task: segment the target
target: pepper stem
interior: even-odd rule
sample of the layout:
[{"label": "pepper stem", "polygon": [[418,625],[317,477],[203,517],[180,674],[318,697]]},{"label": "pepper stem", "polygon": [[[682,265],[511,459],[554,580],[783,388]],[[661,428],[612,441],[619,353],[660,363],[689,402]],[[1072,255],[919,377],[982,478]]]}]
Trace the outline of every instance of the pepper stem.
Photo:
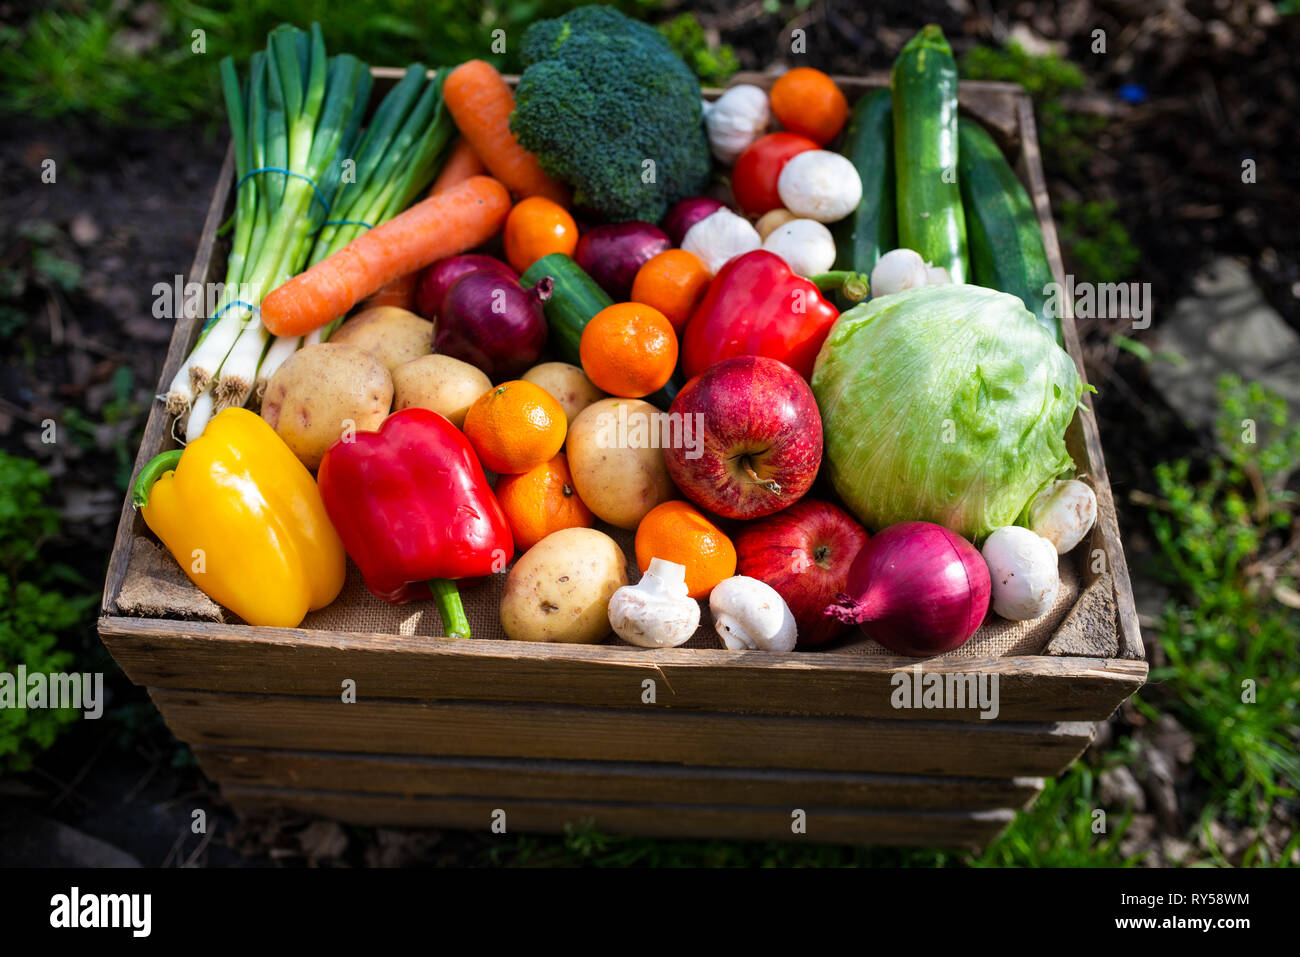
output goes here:
[{"label": "pepper stem", "polygon": [[470,638],[470,627],[456,583],[452,580],[439,578],[429,580],[428,584],[438,607],[447,637]]},{"label": "pepper stem", "polygon": [[838,270],[824,273],[807,278],[823,293],[839,289],[850,302],[859,302],[867,297],[870,288],[868,275],[850,270]]},{"label": "pepper stem", "polygon": [[153,485],[165,472],[174,470],[182,457],[183,450],[178,449],[161,453],[149,461],[141,470],[132,486],[132,502],[134,507],[141,508],[148,504],[149,495]]}]

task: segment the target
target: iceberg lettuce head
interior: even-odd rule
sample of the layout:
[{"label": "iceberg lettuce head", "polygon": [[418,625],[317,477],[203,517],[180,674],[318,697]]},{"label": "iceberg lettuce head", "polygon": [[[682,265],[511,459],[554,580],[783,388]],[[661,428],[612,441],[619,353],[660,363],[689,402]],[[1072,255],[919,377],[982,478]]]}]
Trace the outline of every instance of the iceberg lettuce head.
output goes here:
[{"label": "iceberg lettuce head", "polygon": [[872,532],[901,521],[933,521],[977,542],[1001,526],[1013,524],[1037,491],[1073,465],[1063,440],[1084,388],[1073,361],[1016,297],[973,285],[942,285],[914,289],[871,300],[842,314],[818,355],[811,383],[826,431],[823,468],[844,503]]}]

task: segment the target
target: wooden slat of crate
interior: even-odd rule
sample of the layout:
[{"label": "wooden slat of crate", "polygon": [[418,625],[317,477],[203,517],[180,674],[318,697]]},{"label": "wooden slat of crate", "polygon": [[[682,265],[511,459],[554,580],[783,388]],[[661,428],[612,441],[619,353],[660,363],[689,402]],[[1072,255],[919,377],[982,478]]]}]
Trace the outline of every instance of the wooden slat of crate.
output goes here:
[{"label": "wooden slat of crate", "polygon": [[515,800],[604,801],[636,802],[651,799],[663,803],[914,810],[985,810],[1023,807],[1042,790],[1042,777],[973,778],[757,768],[695,767],[616,762],[385,755],[201,746],[193,751],[206,776],[224,785],[438,797],[490,796]]},{"label": "wooden slat of crate", "polygon": [[[516,642],[323,633],[299,629],[235,629],[221,624],[104,619],[99,625],[118,662],[137,685],[181,689],[338,697],[345,679],[353,680],[361,697],[530,701],[641,708],[645,680],[655,681],[656,706],[663,708],[766,713],[811,713],[910,720],[932,718],[935,712],[891,707],[895,673],[913,668],[914,658],[854,660],[844,655],[743,653],[705,649],[634,650],[619,646],[555,646]],[[1035,656],[924,664],[925,673],[983,673],[998,676],[999,721],[1103,720],[1143,683],[1147,666],[1142,662]],[[987,723],[975,709],[944,712],[944,719]]]},{"label": "wooden slat of crate", "polygon": [[1015,818],[1011,809],[971,811],[883,811],[807,808],[807,834],[792,833],[792,809],[718,805],[684,805],[652,803],[504,801],[493,798],[441,798],[261,788],[227,785],[222,792],[241,815],[257,815],[283,809],[369,826],[442,827],[489,832],[496,810],[505,811],[507,835],[522,832],[562,833],[567,825],[590,821],[600,832],[656,837],[776,840],[812,843],[914,846],[983,846]]},{"label": "wooden slat of crate", "polygon": [[175,734],[194,744],[375,753],[643,762],[735,767],[760,767],[986,777],[1046,776],[1060,773],[1091,741],[1094,725],[1084,722],[1026,723],[915,721],[615,709],[494,702],[419,702],[363,699],[343,705],[338,698],[150,690],[152,698]]}]

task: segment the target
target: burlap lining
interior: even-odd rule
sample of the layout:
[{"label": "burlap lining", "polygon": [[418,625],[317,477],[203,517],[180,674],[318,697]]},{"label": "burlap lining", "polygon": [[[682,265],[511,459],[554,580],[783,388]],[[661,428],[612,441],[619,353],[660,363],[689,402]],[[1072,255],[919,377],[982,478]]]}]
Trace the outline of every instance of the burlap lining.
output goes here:
[{"label": "burlap lining", "polygon": [[[236,617],[214,605],[187,579],[174,561],[159,561],[164,554],[148,537],[134,538],[129,566],[116,606],[123,614],[149,617],[238,621]],[[325,608],[307,615],[301,628],[347,633],[437,636],[441,630],[441,620],[432,601],[395,606],[371,597],[356,567],[349,562],[347,581],[339,598]],[[1074,605],[1081,591],[1079,575],[1069,555],[1060,563],[1061,589],[1049,614],[1028,622],[1008,622],[991,613],[971,641],[940,658],[967,659],[1039,654]],[[499,574],[461,592],[474,639],[506,640],[497,611],[507,575]],[[829,647],[836,652],[867,656],[889,656],[893,653],[853,629],[849,637]],[[701,627],[684,648],[720,648],[705,601],[702,605]],[[601,526],[622,548],[628,559],[628,581],[638,581],[630,532]],[[611,634],[605,643],[625,648],[629,654],[654,653],[627,645]]]}]

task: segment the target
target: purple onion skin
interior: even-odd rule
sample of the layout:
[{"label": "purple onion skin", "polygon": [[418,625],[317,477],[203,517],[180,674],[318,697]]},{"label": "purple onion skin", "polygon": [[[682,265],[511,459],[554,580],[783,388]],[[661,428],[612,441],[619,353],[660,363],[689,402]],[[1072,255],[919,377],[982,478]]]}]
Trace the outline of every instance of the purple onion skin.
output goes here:
[{"label": "purple onion skin", "polygon": [[474,364],[495,380],[515,378],[535,364],[547,340],[547,327],[542,305],[549,298],[553,283],[545,276],[533,289],[524,290],[516,279],[491,270],[479,270],[462,276],[448,290],[436,326],[434,351]]},{"label": "purple onion skin", "polygon": [[441,314],[445,297],[453,284],[463,276],[475,271],[486,270],[511,278],[517,281],[519,277],[509,265],[493,257],[479,254],[469,254],[446,258],[436,262],[424,270],[418,281],[415,300],[417,313],[427,320],[434,321]]},{"label": "purple onion skin", "polygon": [[675,247],[680,247],[685,235],[693,225],[725,205],[712,197],[695,196],[683,199],[672,207],[662,221],[662,227]]},{"label": "purple onion skin", "polygon": [[637,272],[644,263],[658,254],[673,247],[667,234],[656,226],[647,222],[632,221],[595,227],[581,236],[575,251],[574,258],[580,267],[617,302],[627,302]]},{"label": "purple onion skin", "polygon": [[943,526],[926,522],[907,522],[890,526],[870,538],[850,567],[845,594],[826,613],[844,621],[858,624],[864,634],[898,654],[924,658],[948,652],[964,644],[975,633],[987,614],[992,584],[986,563],[971,543]]}]

